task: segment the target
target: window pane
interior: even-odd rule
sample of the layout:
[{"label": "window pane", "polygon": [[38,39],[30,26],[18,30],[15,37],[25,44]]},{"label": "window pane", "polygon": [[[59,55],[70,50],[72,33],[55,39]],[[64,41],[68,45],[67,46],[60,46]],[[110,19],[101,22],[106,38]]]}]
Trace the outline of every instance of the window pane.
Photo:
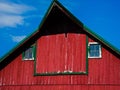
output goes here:
[{"label": "window pane", "polygon": [[29,49],[28,49],[25,51],[24,58],[28,58],[29,56]]},{"label": "window pane", "polygon": [[32,54],[32,47],[28,49],[24,52],[24,58],[27,59],[32,59],[33,55]]},{"label": "window pane", "polygon": [[32,58],[32,48],[29,48],[29,58]]},{"label": "window pane", "polygon": [[90,49],[89,56],[92,57],[99,57],[100,55],[100,45],[98,44],[90,44]]},{"label": "window pane", "polygon": [[99,57],[99,45],[97,44],[94,45],[95,49],[95,53],[94,51],[95,56]]},{"label": "window pane", "polygon": [[93,57],[94,55],[94,45],[92,43],[90,46],[90,56]]},{"label": "window pane", "polygon": [[96,50],[99,50],[99,46],[100,45],[96,44],[94,45]]}]

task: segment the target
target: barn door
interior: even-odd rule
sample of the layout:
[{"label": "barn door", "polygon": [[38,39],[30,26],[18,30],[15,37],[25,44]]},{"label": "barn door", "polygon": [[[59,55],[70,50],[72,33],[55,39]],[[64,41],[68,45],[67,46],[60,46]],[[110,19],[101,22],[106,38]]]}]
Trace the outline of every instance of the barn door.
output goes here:
[{"label": "barn door", "polygon": [[67,70],[70,70],[74,72],[85,72],[86,70],[86,36],[83,34],[70,34],[70,32],[67,36],[67,62],[68,62],[67,66],[68,66]]},{"label": "barn door", "polygon": [[69,74],[86,72],[86,38],[85,34],[82,34],[69,33],[65,34],[60,34],[50,35],[42,36],[37,42],[37,50],[36,67],[36,73],[43,75],[41,74],[67,74],[67,73]]}]

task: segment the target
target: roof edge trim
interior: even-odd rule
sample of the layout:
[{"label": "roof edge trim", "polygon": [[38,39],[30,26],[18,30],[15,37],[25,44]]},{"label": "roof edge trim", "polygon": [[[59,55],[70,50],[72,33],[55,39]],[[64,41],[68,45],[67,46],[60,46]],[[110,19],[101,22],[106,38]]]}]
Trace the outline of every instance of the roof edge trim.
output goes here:
[{"label": "roof edge trim", "polygon": [[84,30],[94,37],[100,41],[108,47],[114,51],[118,54],[120,55],[120,50],[114,46],[109,42],[102,37],[96,33],[94,32],[86,26],[84,24]]},{"label": "roof edge trim", "polygon": [[57,0],[53,0],[47,10],[47,11],[44,16],[43,19],[42,19],[40,24],[36,30],[31,33],[25,38],[16,45],[9,51],[4,55],[0,58],[0,63],[13,52],[17,49],[23,44],[31,37],[38,32],[39,32],[39,30],[42,26],[44,22],[52,8],[54,4]]},{"label": "roof edge trim", "polygon": [[36,34],[38,31],[39,33],[39,31],[44,23],[52,8],[56,3],[58,6],[59,6],[65,11],[69,14],[69,16],[73,18],[72,20],[75,22],[77,23],[75,24],[82,25],[84,30],[85,31],[100,41],[108,47],[119,55],[120,55],[120,50],[114,46],[109,42],[104,39],[100,36],[91,30],[86,26],[79,20],[70,12],[57,0],[53,0],[50,5],[48,9],[47,10],[47,11],[44,16],[41,22],[40,23],[40,24],[36,30],[30,34],[16,45],[16,46],[7,53],[0,58],[0,63],[13,52],[26,42],[28,39],[29,41],[29,38]]}]

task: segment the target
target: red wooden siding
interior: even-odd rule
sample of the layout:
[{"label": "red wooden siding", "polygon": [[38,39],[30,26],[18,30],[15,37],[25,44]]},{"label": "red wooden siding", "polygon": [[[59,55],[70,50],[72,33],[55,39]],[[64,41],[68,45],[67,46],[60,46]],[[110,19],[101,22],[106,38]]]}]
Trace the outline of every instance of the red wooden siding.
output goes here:
[{"label": "red wooden siding", "polygon": [[4,86],[0,88],[2,90],[119,90],[120,88],[120,86],[119,85],[113,86],[115,85],[111,86],[113,85],[110,86],[106,85],[107,86],[103,85],[33,85],[35,86],[32,85],[30,86]]},{"label": "red wooden siding", "polygon": [[59,73],[57,74],[61,73],[70,72],[68,73],[79,72],[86,72],[86,38],[85,34],[71,34],[69,32],[65,38],[65,34],[51,35],[47,36],[43,36],[38,40],[37,47],[37,51],[36,68],[36,73]]},{"label": "red wooden siding", "polygon": [[68,55],[68,62],[70,63],[67,64],[69,68],[70,67],[72,66],[73,70],[71,71],[76,72],[86,72],[86,35],[81,33],[82,34],[68,34],[68,44],[67,48],[68,52],[67,57]]},{"label": "red wooden siding", "polygon": [[[0,72],[0,89],[3,90],[28,90],[26,89],[32,90],[36,89],[47,90],[64,90],[68,89],[73,90],[78,90],[82,89],[87,90],[119,90],[120,88],[120,59],[113,55],[113,54],[103,47],[102,48],[102,58],[100,59],[89,59],[89,62],[88,75],[68,75],[50,76],[34,76],[34,61],[22,61],[22,55],[20,55],[16,58],[9,64],[3,69]],[[89,41],[94,41],[90,39],[89,39]]]},{"label": "red wooden siding", "polygon": [[[95,84],[93,83],[100,84],[119,84],[120,86],[120,59],[118,58],[110,52],[107,50],[102,46],[102,58],[98,59],[89,59],[89,78],[91,82],[89,83]],[[89,39],[89,42],[93,42],[93,40],[91,39]]]},{"label": "red wooden siding", "polygon": [[[71,19],[69,13],[67,14],[65,9],[56,4],[52,7],[52,9],[47,16],[45,21],[43,25],[40,28],[40,32],[36,33],[34,37],[30,37],[26,43],[22,44],[23,46],[24,47],[20,46],[12,55],[17,52],[17,50],[21,49],[21,51],[15,55],[15,57],[11,56],[9,60],[8,60],[8,56],[4,62],[5,63],[9,65],[6,65],[0,72],[0,90],[120,90],[120,59],[103,45],[102,46],[102,58],[91,58],[89,59],[85,56],[87,55],[86,40],[86,34],[83,30],[83,26],[82,25],[79,27],[77,22],[76,24],[72,18]],[[36,60],[34,61],[23,61],[22,58],[22,54],[19,54],[22,52],[23,48],[28,46],[34,43],[36,41],[37,44],[36,49],[37,47],[36,54]],[[85,73],[87,70],[87,65],[88,67],[88,74],[79,74],[71,75],[70,73],[76,72],[81,72]],[[59,75],[54,75],[48,73],[63,73],[65,72],[70,72],[66,75],[61,74]],[[89,34],[88,40],[89,42],[93,42],[94,41]],[[50,74],[47,76],[40,76],[40,74]],[[7,59],[10,63],[9,64],[7,63]],[[88,59],[88,62],[85,61]]]}]

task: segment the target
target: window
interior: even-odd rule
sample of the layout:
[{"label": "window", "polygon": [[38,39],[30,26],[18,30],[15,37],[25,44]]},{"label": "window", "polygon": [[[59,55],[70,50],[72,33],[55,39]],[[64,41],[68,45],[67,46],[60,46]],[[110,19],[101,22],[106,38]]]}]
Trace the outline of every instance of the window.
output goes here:
[{"label": "window", "polygon": [[101,58],[101,45],[99,43],[95,42],[89,42],[89,43],[88,47],[89,45],[88,57],[91,58]]},{"label": "window", "polygon": [[35,45],[32,46],[24,51],[23,54],[23,60],[34,60],[35,58]]}]

